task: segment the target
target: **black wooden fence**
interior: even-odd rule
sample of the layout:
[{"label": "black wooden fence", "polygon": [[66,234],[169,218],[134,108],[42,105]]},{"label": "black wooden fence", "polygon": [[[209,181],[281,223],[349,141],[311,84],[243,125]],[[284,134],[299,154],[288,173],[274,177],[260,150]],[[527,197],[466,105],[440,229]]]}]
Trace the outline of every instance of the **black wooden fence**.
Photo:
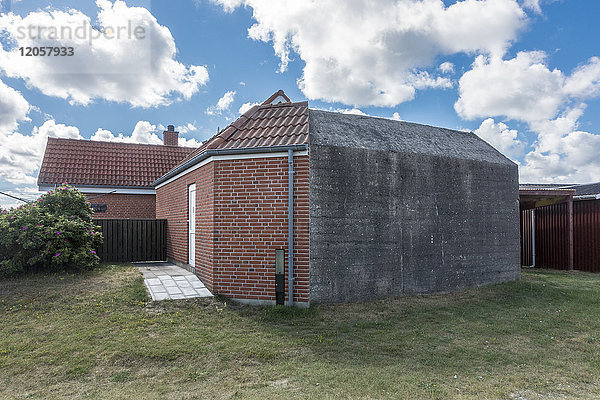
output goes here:
[{"label": "black wooden fence", "polygon": [[104,240],[102,246],[97,250],[97,254],[100,258],[102,262],[123,262],[146,261],[162,261],[166,260],[166,220],[145,220],[123,219],[96,219],[92,222],[101,227]]}]

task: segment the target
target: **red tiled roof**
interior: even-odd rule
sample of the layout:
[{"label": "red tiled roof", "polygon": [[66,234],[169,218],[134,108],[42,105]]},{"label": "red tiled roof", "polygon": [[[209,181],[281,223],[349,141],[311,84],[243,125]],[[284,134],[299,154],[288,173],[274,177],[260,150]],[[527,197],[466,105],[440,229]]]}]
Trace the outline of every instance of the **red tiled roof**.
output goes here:
[{"label": "red tiled roof", "polygon": [[182,147],[159,145],[137,144],[56,138],[48,138],[47,146],[38,178],[38,185],[67,183],[75,185],[150,187],[154,181],[172,169],[194,149],[189,147]]},{"label": "red tiled roof", "polygon": [[[202,145],[182,161],[180,165],[207,150],[248,148],[308,144],[309,132],[308,102],[291,102],[284,92],[280,90],[267,99],[263,104],[253,107],[242,115],[238,119]],[[280,97],[287,101],[272,105],[271,102]]]}]

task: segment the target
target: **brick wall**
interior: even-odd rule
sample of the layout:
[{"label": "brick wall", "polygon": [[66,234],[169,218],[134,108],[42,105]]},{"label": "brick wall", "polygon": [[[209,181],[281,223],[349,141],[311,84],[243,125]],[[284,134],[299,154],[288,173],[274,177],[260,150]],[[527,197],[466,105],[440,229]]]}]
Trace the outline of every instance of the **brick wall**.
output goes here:
[{"label": "brick wall", "polygon": [[154,194],[143,195],[123,194],[110,194],[99,197],[99,194],[95,193],[94,194],[86,193],[87,198],[97,197],[89,200],[93,204],[106,204],[107,208],[106,212],[98,213],[94,213],[93,218],[100,219],[152,219],[156,218],[155,205],[156,203]]},{"label": "brick wall", "polygon": [[[275,300],[275,249],[286,249],[286,278],[287,276],[287,245],[288,221],[287,214],[288,192],[288,163],[286,157],[271,158],[222,161],[216,162],[215,181],[215,285],[223,295],[234,298],[241,298],[251,300]],[[294,157],[296,172],[294,182],[294,275],[295,283],[294,302],[308,302],[309,255],[308,238],[308,156]]]},{"label": "brick wall", "polygon": [[[167,257],[186,264],[188,260],[187,225],[187,192],[189,184],[196,183],[197,192],[196,263],[196,272],[207,286],[214,292],[233,298],[260,301],[275,301],[275,249],[285,249],[287,254],[287,230],[288,168],[287,157],[218,161],[212,162],[157,190],[157,218],[167,218]],[[308,282],[309,277],[308,156],[295,157],[294,235],[295,295],[294,302],[308,302]],[[287,274],[287,257],[286,253],[286,278]]]},{"label": "brick wall", "polygon": [[213,292],[213,198],[214,164],[210,163],[162,187],[157,189],[157,219],[167,219],[167,257],[178,262],[188,264],[188,185],[196,183],[196,243],[195,272],[209,289]]}]

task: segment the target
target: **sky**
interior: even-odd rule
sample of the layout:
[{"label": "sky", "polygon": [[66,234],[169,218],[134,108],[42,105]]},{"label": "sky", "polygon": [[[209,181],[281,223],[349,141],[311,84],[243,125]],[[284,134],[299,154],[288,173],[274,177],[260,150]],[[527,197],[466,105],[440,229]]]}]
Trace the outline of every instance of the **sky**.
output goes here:
[{"label": "sky", "polygon": [[[30,200],[38,196],[36,181],[47,138],[56,137],[160,144],[165,126],[172,123],[180,133],[180,145],[197,146],[237,118],[245,110],[282,88],[293,101],[308,100],[311,108],[381,117],[474,132],[519,165],[520,182],[587,183],[600,180],[600,25],[596,21],[600,8],[598,0],[305,0],[254,0],[94,1],[0,0],[0,191]],[[53,47],[60,55],[26,56],[27,47]],[[0,195],[0,207],[16,206],[19,202]]]}]

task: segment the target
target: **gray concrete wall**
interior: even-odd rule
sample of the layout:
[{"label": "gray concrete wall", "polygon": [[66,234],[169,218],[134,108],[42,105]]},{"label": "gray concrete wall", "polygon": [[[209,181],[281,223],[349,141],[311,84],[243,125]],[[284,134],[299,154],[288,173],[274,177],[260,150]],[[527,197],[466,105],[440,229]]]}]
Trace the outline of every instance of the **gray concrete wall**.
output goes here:
[{"label": "gray concrete wall", "polygon": [[[484,284],[519,279],[520,264],[517,166],[505,160],[496,162],[353,147],[337,147],[318,139],[310,143],[310,302],[346,302],[412,293],[450,292]],[[465,140],[479,140],[468,136]]]}]

